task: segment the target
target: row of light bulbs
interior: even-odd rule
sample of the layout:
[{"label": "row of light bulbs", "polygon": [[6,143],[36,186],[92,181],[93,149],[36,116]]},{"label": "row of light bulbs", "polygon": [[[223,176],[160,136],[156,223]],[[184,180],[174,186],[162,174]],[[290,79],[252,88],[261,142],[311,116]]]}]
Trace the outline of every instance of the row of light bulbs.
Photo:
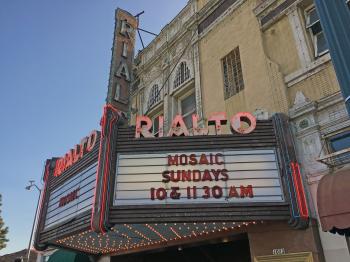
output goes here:
[{"label": "row of light bulbs", "polygon": [[[214,223],[189,223],[153,224],[145,224],[144,226],[153,232],[159,239],[153,240],[135,228],[131,225],[126,224],[122,225],[131,233],[138,236],[137,238],[132,237],[128,234],[122,232],[123,230],[113,227],[111,231],[105,234],[98,234],[91,231],[86,231],[76,235],[67,237],[57,241],[57,244],[85,252],[92,254],[105,254],[118,253],[163,244],[182,239],[189,239],[207,235],[217,232],[229,232],[238,229],[242,226],[247,226],[251,224],[257,224],[257,222],[245,222],[237,224],[233,222]],[[169,238],[169,239],[159,232],[156,228],[161,226],[166,228],[176,237]],[[189,231],[189,234],[182,234],[182,231]],[[195,226],[194,230],[191,226]]]}]

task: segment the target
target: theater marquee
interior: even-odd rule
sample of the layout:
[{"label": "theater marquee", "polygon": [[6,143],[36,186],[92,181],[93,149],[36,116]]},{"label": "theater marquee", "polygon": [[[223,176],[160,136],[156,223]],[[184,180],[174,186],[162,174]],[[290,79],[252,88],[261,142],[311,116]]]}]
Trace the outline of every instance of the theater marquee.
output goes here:
[{"label": "theater marquee", "polygon": [[[100,132],[93,132],[62,157],[48,160],[45,166],[44,186],[39,210],[39,221],[35,238],[35,247],[39,250],[44,250],[49,246],[68,248],[92,254],[121,254],[146,248],[156,248],[160,245],[175,245],[187,237],[196,237],[222,232],[230,232],[241,226],[269,221],[284,221],[296,228],[306,228],[308,221],[308,211],[299,166],[296,159],[288,123],[283,115],[276,114],[271,120],[257,121],[250,113],[239,113],[228,119],[224,113],[214,113],[206,124],[213,125],[216,135],[210,135],[206,126],[190,130],[184,124],[181,116],[176,116],[168,134],[160,137],[149,136],[150,126],[146,117],[141,117],[136,127],[126,126],[123,114],[111,105],[106,105],[102,119]],[[221,134],[221,129],[225,125],[231,128],[231,134]],[[193,122],[196,126],[197,115],[193,115]]]},{"label": "theater marquee", "polygon": [[181,204],[200,203],[239,203],[262,202],[279,202],[284,200],[275,149],[255,150],[229,150],[223,150],[200,152],[181,152],[137,154],[119,154],[116,175],[116,186],[114,202],[114,206],[123,205]]}]

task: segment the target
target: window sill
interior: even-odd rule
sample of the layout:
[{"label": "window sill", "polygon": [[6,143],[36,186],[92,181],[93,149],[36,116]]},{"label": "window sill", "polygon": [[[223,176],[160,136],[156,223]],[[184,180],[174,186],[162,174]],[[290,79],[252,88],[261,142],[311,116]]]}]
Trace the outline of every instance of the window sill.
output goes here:
[{"label": "window sill", "polygon": [[160,101],[156,103],[149,107],[147,114],[149,116],[153,115],[161,109],[163,105],[163,99],[160,100]]},{"label": "window sill", "polygon": [[172,89],[171,95],[175,97],[180,97],[178,96],[184,95],[182,94],[188,91],[187,89],[194,83],[194,78],[190,78],[179,86],[175,88]]},{"label": "window sill", "polygon": [[227,102],[231,99],[237,96],[244,94],[245,86],[240,91],[226,98],[224,96],[224,101]]},{"label": "window sill", "polygon": [[328,154],[317,159],[317,161],[322,163],[325,164],[330,167],[334,167],[344,165],[350,163],[350,148],[349,148],[338,151],[334,152],[335,153]]},{"label": "window sill", "polygon": [[284,78],[285,82],[287,85],[287,87],[291,87],[296,84],[313,75],[324,69],[326,65],[331,59],[329,52],[328,52],[323,55],[319,57],[314,61],[310,63],[307,67],[301,69],[288,75]]}]

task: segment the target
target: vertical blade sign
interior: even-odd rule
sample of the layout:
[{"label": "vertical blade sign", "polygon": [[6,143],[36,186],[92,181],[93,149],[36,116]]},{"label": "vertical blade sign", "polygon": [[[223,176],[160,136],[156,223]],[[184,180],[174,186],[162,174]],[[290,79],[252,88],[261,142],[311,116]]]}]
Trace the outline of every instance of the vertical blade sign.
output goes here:
[{"label": "vertical blade sign", "polygon": [[129,98],[131,82],[133,78],[132,73],[132,68],[134,53],[136,31],[138,24],[137,19],[129,13],[120,9],[116,9],[116,18],[114,40],[112,52],[112,57],[110,75],[107,99],[107,104],[111,104],[115,108],[123,112],[127,112],[129,105]]}]

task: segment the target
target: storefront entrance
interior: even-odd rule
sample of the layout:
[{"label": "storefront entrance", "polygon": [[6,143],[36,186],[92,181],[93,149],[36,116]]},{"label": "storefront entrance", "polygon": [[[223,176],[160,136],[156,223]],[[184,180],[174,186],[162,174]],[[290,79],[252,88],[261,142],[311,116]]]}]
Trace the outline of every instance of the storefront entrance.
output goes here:
[{"label": "storefront entrance", "polygon": [[241,238],[234,240],[222,239],[209,243],[201,243],[201,245],[181,246],[171,247],[158,252],[148,253],[142,253],[135,255],[121,256],[112,258],[111,261],[146,262],[192,262],[196,261],[205,262],[251,262],[250,253],[249,242],[246,236],[242,236]]}]

